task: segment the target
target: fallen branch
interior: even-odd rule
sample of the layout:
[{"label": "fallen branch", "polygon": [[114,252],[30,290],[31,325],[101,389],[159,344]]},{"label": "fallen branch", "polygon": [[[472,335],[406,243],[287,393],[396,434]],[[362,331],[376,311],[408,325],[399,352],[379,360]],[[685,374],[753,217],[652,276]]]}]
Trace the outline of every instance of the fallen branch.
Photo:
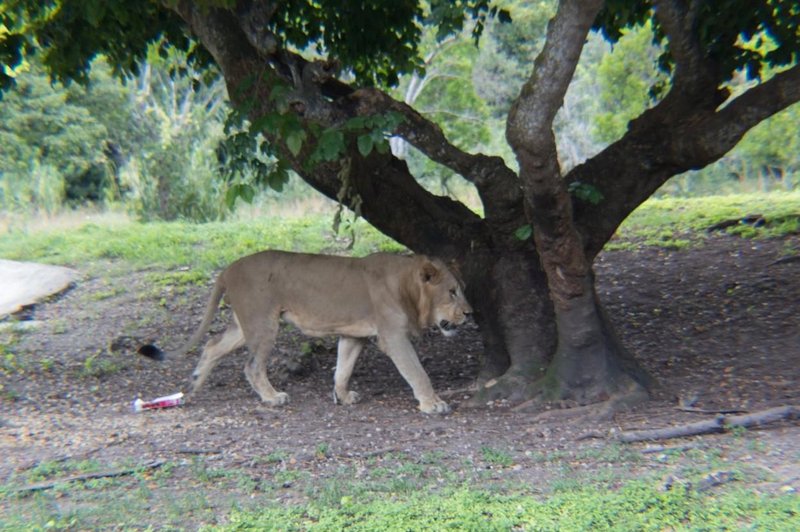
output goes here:
[{"label": "fallen branch", "polygon": [[750,428],[775,422],[780,420],[800,418],[800,407],[790,405],[764,410],[750,414],[733,416],[719,415],[712,419],[680,426],[619,433],[618,440],[627,443],[652,440],[660,440],[712,433],[721,433],[736,427]]},{"label": "fallen branch", "polygon": [[167,462],[163,460],[152,461],[135,468],[111,471],[82,474],[51,481],[34,484],[17,489],[15,493],[25,493],[41,491],[52,489],[60,485],[80,481],[84,481],[102,478],[107,478],[124,476],[134,474],[144,470],[158,468]]},{"label": "fallen branch", "polygon": [[747,413],[747,410],[739,409],[722,409],[718,410],[710,409],[706,409],[688,406],[678,406],[678,410],[685,412],[704,414],[740,414]]}]

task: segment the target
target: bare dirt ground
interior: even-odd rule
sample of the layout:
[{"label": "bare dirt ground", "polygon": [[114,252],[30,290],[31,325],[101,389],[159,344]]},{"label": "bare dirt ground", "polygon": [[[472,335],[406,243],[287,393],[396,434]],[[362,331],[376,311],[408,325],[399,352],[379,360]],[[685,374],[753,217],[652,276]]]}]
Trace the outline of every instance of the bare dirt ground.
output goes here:
[{"label": "bare dirt ground", "polygon": [[[777,240],[745,240],[721,234],[690,250],[647,249],[604,253],[597,264],[600,291],[619,332],[659,383],[652,400],[603,424],[542,419],[500,403],[477,409],[464,408],[469,386],[478,369],[481,347],[477,330],[467,330],[453,340],[431,335],[418,340],[418,350],[435,386],[454,408],[448,416],[426,416],[416,411],[411,391],[388,359],[372,345],[358,362],[351,387],[362,394],[362,403],[347,407],[332,403],[332,376],[335,363],[335,339],[309,340],[285,329],[278,340],[278,352],[304,352],[306,362],[296,373],[274,379],[292,398],[289,406],[271,409],[260,404],[241,372],[245,357],[243,352],[224,360],[195,400],[184,407],[134,414],[130,404],[137,396],[147,399],[184,390],[196,360],[196,353],[175,364],[160,364],[134,354],[136,344],[154,340],[168,349],[182,342],[199,323],[209,288],[154,287],[152,272],[131,272],[116,264],[97,265],[104,275],[85,275],[69,292],[27,310],[22,317],[35,321],[31,328],[20,333],[18,325],[0,330],[0,343],[6,346],[0,409],[0,478],[5,481],[47,460],[92,459],[104,464],[139,463],[160,459],[180,463],[200,455],[219,466],[243,469],[257,479],[275,473],[264,456],[282,452],[281,467],[306,471],[312,479],[330,476],[344,464],[368,464],[386,455],[435,456],[467,480],[475,470],[490,470],[488,480],[511,479],[534,484],[609,467],[607,455],[619,446],[610,440],[614,432],[694,422],[714,416],[678,410],[679,401],[706,410],[739,409],[749,411],[800,403],[800,261],[776,262],[787,249],[800,250],[800,236]],[[750,432],[690,438],[689,445],[718,449],[719,467],[751,467],[747,483],[769,493],[800,491],[800,424],[787,420]],[[650,453],[644,461],[617,465],[633,476],[667,467]],[[276,500],[303,498],[286,482]],[[638,454],[653,444],[635,444],[626,448]],[[491,458],[492,450],[510,458],[508,462]],[[667,446],[686,444],[687,439],[660,443]],[[580,439],[589,432],[610,437]],[[225,325],[219,320],[212,330],[221,331]],[[176,473],[176,486],[187,480]]]}]

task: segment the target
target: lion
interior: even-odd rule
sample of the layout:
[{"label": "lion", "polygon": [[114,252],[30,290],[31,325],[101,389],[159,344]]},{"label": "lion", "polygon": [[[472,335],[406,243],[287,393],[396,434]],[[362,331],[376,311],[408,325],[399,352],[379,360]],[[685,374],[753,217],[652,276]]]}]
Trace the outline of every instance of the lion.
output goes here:
[{"label": "lion", "polygon": [[212,370],[225,355],[246,344],[250,356],[244,370],[246,378],[263,402],[274,406],[286,404],[290,396],[274,389],[267,376],[267,360],[273,348],[281,319],[292,324],[309,336],[339,335],[334,382],[334,399],[348,406],[359,401],[359,393],[348,389],[348,384],[356,362],[368,338],[377,336],[379,348],[388,355],[412,389],[423,413],[445,413],[450,410],[448,404],[437,396],[410,340],[424,329],[435,327],[445,336],[452,336],[473,312],[464,295],[462,283],[440,260],[421,255],[406,256],[378,253],[361,258],[295,253],[269,250],[247,256],[232,263],[217,278],[201,324],[184,346],[168,354],[153,345],[142,346],[138,352],[157,361],[182,356],[199,342],[210,326],[223,295],[232,308],[233,320],[222,334],[208,341],[192,375],[190,397],[200,388]]}]

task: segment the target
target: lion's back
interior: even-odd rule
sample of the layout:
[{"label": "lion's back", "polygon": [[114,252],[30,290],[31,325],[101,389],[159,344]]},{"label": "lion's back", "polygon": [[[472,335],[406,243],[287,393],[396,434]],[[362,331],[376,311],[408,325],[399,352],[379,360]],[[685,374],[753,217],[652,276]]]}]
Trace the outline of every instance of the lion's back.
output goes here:
[{"label": "lion's back", "polygon": [[240,289],[250,292],[263,292],[263,296],[279,300],[281,305],[315,305],[326,304],[331,306],[329,312],[336,308],[363,307],[366,302],[378,297],[382,299],[392,298],[397,277],[407,263],[408,257],[379,253],[357,258],[267,250],[242,258],[231,264],[223,274],[228,291]]}]

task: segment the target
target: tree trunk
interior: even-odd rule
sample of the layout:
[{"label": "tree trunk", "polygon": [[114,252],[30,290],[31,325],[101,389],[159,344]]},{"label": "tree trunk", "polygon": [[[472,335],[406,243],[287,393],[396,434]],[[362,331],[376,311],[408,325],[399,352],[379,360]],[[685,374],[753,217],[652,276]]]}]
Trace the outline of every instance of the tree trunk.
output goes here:
[{"label": "tree trunk", "polygon": [[459,262],[465,265],[464,272],[467,283],[467,295],[475,310],[475,319],[481,330],[485,355],[483,366],[477,380],[480,387],[473,403],[480,404],[493,399],[506,398],[517,402],[529,398],[528,385],[543,376],[556,344],[556,336],[552,305],[547,292],[546,278],[540,266],[538,256],[527,249],[506,250],[494,248],[493,253],[468,253]]},{"label": "tree trunk", "polygon": [[598,0],[565,0],[559,3],[557,15],[549,23],[545,47],[535,62],[533,73],[509,112],[506,134],[519,162],[521,183],[530,212],[534,237],[553,303],[557,333],[557,347],[545,377],[529,389],[541,392],[537,400],[569,400],[581,405],[625,397],[641,399],[648,380],[634,377],[643,374],[616,338],[595,293],[591,259],[585,252],[584,239],[574,222],[573,201],[561,172],[552,125],[576,66],[588,32],[603,3]]},{"label": "tree trunk", "polygon": [[570,401],[580,405],[603,402],[632,395],[639,395],[651,386],[652,381],[619,340],[597,296],[594,286],[594,277],[589,275],[583,294],[570,300],[568,305],[557,312],[558,345],[544,382],[543,393],[545,399],[550,400]]}]

